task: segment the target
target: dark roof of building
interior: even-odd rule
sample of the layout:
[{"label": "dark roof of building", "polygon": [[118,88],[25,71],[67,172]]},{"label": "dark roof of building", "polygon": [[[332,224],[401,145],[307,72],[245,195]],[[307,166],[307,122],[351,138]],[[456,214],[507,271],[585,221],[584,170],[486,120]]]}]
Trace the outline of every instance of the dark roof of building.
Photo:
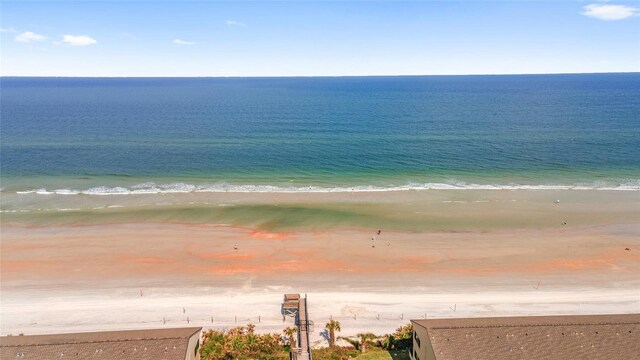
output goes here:
[{"label": "dark roof of building", "polygon": [[494,360],[507,359],[640,359],[640,313],[619,315],[549,316],[478,318],[412,320],[412,324],[426,328],[429,338],[421,341],[430,341],[436,360],[453,359],[490,359]]},{"label": "dark roof of building", "polygon": [[201,331],[201,327],[187,328],[162,329],[77,333],[44,335],[22,336],[8,336],[0,337],[0,358],[33,359],[58,359],[62,358],[87,359],[184,359],[190,338]]}]

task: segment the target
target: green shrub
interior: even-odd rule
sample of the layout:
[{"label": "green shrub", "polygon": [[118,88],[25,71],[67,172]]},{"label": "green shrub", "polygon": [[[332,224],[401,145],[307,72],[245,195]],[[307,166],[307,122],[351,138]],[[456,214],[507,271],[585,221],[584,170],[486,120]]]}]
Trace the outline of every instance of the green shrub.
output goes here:
[{"label": "green shrub", "polygon": [[312,349],[313,360],[346,360],[350,358],[356,358],[361,353],[353,347],[339,347],[337,346],[332,348]]},{"label": "green shrub", "polygon": [[201,360],[229,360],[233,359],[248,360],[289,359],[289,353],[282,344],[281,336],[278,333],[261,335],[254,332],[255,326],[250,324],[246,327],[238,327],[225,331],[209,330],[203,334],[202,344],[200,348]]},{"label": "green shrub", "polygon": [[406,325],[398,328],[393,334],[389,334],[385,336],[385,338],[378,342],[378,346],[388,350],[412,350],[413,341],[412,339],[413,333],[412,324],[410,323]]}]

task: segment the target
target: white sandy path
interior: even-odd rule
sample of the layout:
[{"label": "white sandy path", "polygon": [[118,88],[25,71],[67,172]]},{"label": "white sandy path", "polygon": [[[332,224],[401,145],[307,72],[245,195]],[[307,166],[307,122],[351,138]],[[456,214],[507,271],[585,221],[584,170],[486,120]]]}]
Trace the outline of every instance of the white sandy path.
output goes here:
[{"label": "white sandy path", "polygon": [[[33,334],[190,326],[221,329],[252,323],[256,324],[258,332],[279,332],[286,326],[292,326],[292,320],[283,321],[280,315],[280,305],[283,293],[292,289],[273,288],[262,291],[235,292],[212,288],[170,289],[144,289],[144,295],[140,296],[137,289],[124,289],[117,292],[74,293],[37,290],[18,292],[3,292],[0,329],[3,335],[20,333]],[[310,319],[315,321],[315,330],[312,335],[315,346],[327,346],[320,334],[331,315],[342,323],[342,336],[354,335],[361,332],[388,333],[412,319],[427,317],[457,317],[578,314],[640,313],[640,284],[626,284],[625,288],[584,288],[510,291],[480,292],[467,293],[463,292],[431,293],[420,291],[401,293],[367,292],[320,292],[308,294]]]}]

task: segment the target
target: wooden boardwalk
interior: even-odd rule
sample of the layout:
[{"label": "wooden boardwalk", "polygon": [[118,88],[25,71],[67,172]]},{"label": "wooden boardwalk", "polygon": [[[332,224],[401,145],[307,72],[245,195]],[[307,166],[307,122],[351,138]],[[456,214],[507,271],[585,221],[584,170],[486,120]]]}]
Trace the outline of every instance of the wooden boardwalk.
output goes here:
[{"label": "wooden boardwalk", "polygon": [[297,347],[292,349],[292,360],[311,360],[311,353],[309,335],[311,330],[310,325],[314,324],[308,318],[307,302],[306,295],[302,299],[299,294],[285,294],[282,309],[283,316],[291,316],[295,318],[295,323],[298,329],[297,336]]}]

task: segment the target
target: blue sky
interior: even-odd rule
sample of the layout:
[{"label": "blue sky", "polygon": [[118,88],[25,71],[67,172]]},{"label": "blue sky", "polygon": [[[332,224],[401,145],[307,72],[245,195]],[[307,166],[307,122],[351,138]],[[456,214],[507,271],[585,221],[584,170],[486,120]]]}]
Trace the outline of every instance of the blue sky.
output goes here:
[{"label": "blue sky", "polygon": [[617,72],[640,72],[640,1],[508,1],[321,2],[299,1],[291,2],[137,1],[1,1],[1,75],[6,76],[309,76],[479,74]]}]

